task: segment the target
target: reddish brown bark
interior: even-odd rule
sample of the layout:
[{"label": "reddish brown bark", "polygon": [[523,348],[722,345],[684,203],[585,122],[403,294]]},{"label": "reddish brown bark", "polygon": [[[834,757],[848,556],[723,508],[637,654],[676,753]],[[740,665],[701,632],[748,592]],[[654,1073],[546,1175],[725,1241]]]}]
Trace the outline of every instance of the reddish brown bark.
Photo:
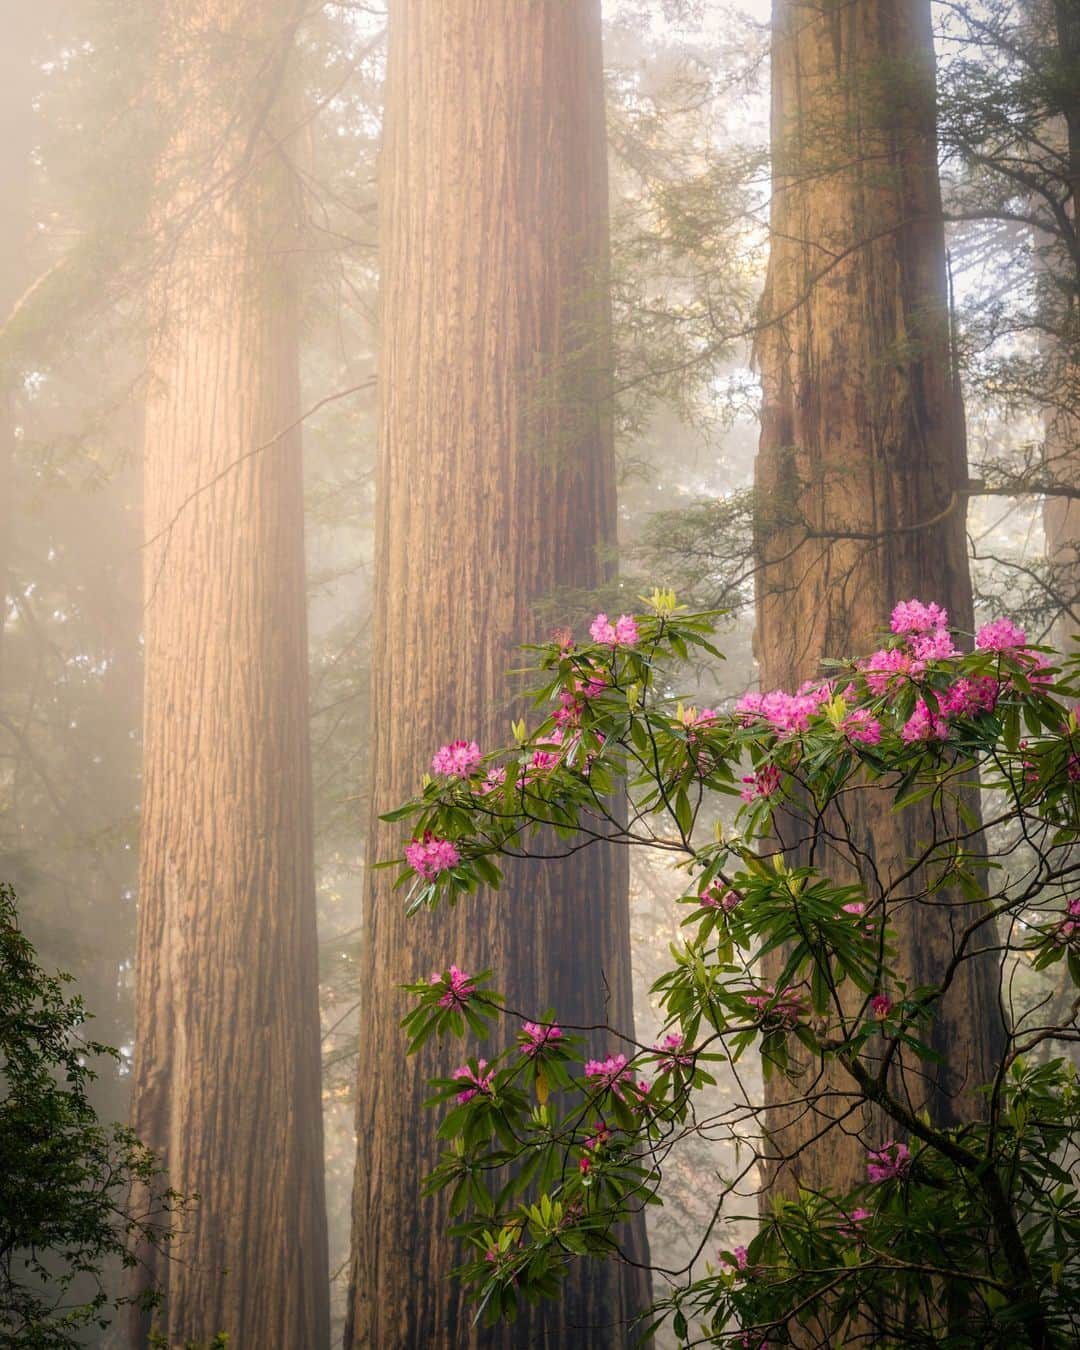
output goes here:
[{"label": "reddish brown bark", "polygon": [[[173,1346],[226,1331],[235,1346],[322,1347],[329,1342],[309,744],[295,259],[297,210],[286,158],[292,121],[285,96],[290,15],[270,0],[219,0],[165,8],[163,80],[174,137],[162,161],[160,235],[171,242],[171,264],[159,284],[145,423],[145,713],[133,1123],[141,1138],[162,1152],[171,1186],[200,1198],[164,1258],[143,1252],[167,1292],[159,1326]],[[145,1344],[145,1325],[133,1326],[135,1344]]]},{"label": "reddish brown bark", "polygon": [[[522,663],[514,644],[543,635],[557,602],[542,625],[534,607],[562,587],[592,587],[603,578],[616,530],[610,399],[605,147],[599,3],[538,0],[401,0],[391,12],[383,173],[382,392],[377,529],[377,601],[374,652],[371,859],[401,855],[401,829],[380,823],[377,815],[413,793],[438,744],[465,735],[489,748],[508,740],[511,690],[505,671]],[[535,1014],[552,1004],[563,1023],[632,1026],[626,860],[622,852],[591,849],[565,864],[535,863],[513,870],[501,892],[409,920],[386,872],[371,872],[367,890],[351,1302],[347,1346],[456,1347],[471,1345],[615,1346],[627,1343],[626,1319],[643,1305],[648,1285],[616,1260],[574,1268],[559,1306],[524,1310],[514,1328],[480,1332],[449,1270],[454,1263],[445,1198],[420,1200],[418,1187],[439,1156],[433,1114],[421,1109],[427,1079],[460,1061],[462,1047],[434,1044],[409,1061],[398,1023],[407,1006],[397,985],[454,961],[469,971],[492,966],[513,1007]],[[627,1252],[644,1260],[644,1225],[640,1220],[623,1237]],[[588,1038],[599,1049],[611,1043],[601,1032]]]},{"label": "reddish brown bark", "polygon": [[[763,421],[757,469],[759,570],[757,648],[763,688],[792,688],[818,673],[820,658],[861,654],[871,648],[894,603],[913,596],[945,604],[955,625],[970,630],[972,611],[964,532],[965,443],[961,401],[951,364],[943,229],[937,176],[933,53],[927,0],[858,0],[833,6],[778,0],[774,5],[772,246],[758,355],[764,388]],[[936,1028],[934,1042],[948,1057],[949,1067],[908,1086],[942,1121],[962,1117],[975,1108],[969,1090],[989,1076],[998,1023],[992,963],[979,963],[961,980]],[[777,1108],[771,1117],[781,1152],[804,1151],[785,1173],[787,1184],[848,1186],[865,1179],[865,1153],[856,1139],[834,1131],[825,1145],[807,1145],[812,1135],[843,1110],[851,1083],[838,1071],[820,1082],[818,1109],[789,1122]],[[872,894],[896,879],[926,836],[927,819],[917,808],[895,817],[883,793],[863,801],[850,820],[851,837],[868,858],[859,869]],[[941,903],[897,909],[900,974],[919,985],[939,980],[963,923]],[[772,1080],[772,1102],[778,1109],[788,1089]]]},{"label": "reddish brown bark", "polygon": [[[1080,89],[1073,83],[1071,96],[1063,96],[1062,136],[1068,187],[1067,211],[1073,230],[1066,274],[1059,280],[1064,297],[1057,334],[1045,338],[1050,367],[1058,371],[1055,391],[1058,396],[1044,416],[1044,461],[1050,479],[1075,487],[1080,485],[1080,410],[1075,403],[1080,384],[1080,224]],[[1062,651],[1072,655],[1080,628],[1080,501],[1051,496],[1046,499],[1044,513],[1047,555],[1054,569],[1054,581],[1064,612],[1060,615],[1051,638]],[[1080,12],[1071,0],[1054,0],[1047,13],[1032,9],[1037,22],[1049,23],[1063,71],[1080,69]]]}]

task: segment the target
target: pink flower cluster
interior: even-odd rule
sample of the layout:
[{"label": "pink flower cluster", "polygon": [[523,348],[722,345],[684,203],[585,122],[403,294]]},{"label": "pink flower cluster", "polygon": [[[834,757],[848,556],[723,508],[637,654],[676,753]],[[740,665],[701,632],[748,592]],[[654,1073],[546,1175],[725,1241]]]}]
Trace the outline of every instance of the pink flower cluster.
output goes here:
[{"label": "pink flower cluster", "polygon": [[622,1100],[621,1083],[632,1081],[632,1073],[628,1066],[627,1056],[620,1054],[610,1055],[603,1061],[590,1060],[585,1063],[584,1072],[586,1077],[597,1080],[594,1085],[597,1090],[610,1089]]},{"label": "pink flower cluster", "polygon": [[698,898],[701,906],[708,908],[719,908],[725,913],[730,913],[738,906],[742,897],[735,890],[725,887],[719,880],[714,880],[701,891]]},{"label": "pink flower cluster", "polygon": [[433,972],[430,977],[430,984],[434,985],[446,983],[448,987],[438,1001],[443,1008],[464,1008],[469,998],[475,991],[475,987],[470,981],[470,977],[456,966],[451,964],[446,981],[440,972]]},{"label": "pink flower cluster", "polygon": [[477,1061],[477,1068],[475,1072],[467,1065],[461,1066],[453,1071],[452,1078],[470,1085],[458,1093],[457,1099],[460,1104],[466,1104],[480,1093],[487,1095],[491,1095],[494,1071],[484,1073],[488,1062],[482,1058]]},{"label": "pink flower cluster", "polygon": [[468,778],[481,761],[481,753],[476,741],[467,742],[463,740],[457,740],[439,748],[432,760],[432,768],[436,773],[451,777]]},{"label": "pink flower cluster", "polygon": [[948,689],[939,696],[940,709],[947,716],[971,716],[984,712],[992,712],[997,704],[999,689],[998,681],[991,676],[977,677],[961,677]]},{"label": "pink flower cluster", "polygon": [[626,1056],[621,1054],[609,1055],[604,1061],[594,1060],[587,1061],[584,1067],[585,1078],[596,1080],[593,1086],[598,1090],[610,1089],[620,1100],[626,1101],[623,1093],[625,1088],[629,1087],[643,1097],[650,1091],[650,1085],[644,1080],[634,1081]]},{"label": "pink flower cluster", "polygon": [[519,1042],[522,1053],[529,1057],[533,1056],[548,1044],[562,1038],[562,1029],[556,1024],[545,1025],[524,1020]]},{"label": "pink flower cluster", "polygon": [[945,718],[931,710],[924,699],[920,697],[916,702],[914,711],[901,730],[901,739],[906,742],[941,740],[947,739],[949,732],[949,725]]},{"label": "pink flower cluster", "polygon": [[620,646],[633,646],[639,641],[639,634],[635,619],[629,615],[621,615],[613,625],[609,620],[607,614],[600,612],[590,626],[589,632],[594,642],[608,645],[614,648]]},{"label": "pink flower cluster", "polygon": [[693,1066],[694,1060],[692,1055],[680,1053],[683,1049],[685,1039],[682,1033],[672,1032],[665,1035],[660,1043],[654,1047],[657,1053],[662,1056],[658,1064],[659,1072],[672,1072],[677,1068],[689,1068]]},{"label": "pink flower cluster", "polygon": [[891,1012],[894,1005],[890,997],[883,993],[878,993],[871,998],[870,1005],[873,1017],[878,1020],[884,1021]]},{"label": "pink flower cluster", "polygon": [[405,861],[425,880],[431,881],[442,872],[456,865],[460,859],[460,854],[457,848],[451,841],[433,836],[430,831],[426,831],[421,840],[413,839],[405,850]]},{"label": "pink flower cluster", "polygon": [[774,1019],[787,1029],[793,1028],[805,1011],[803,998],[793,986],[786,987],[780,995],[776,996],[774,985],[765,985],[763,994],[747,996],[746,1002],[763,1017]]},{"label": "pink flower cluster", "polygon": [[564,733],[562,727],[556,727],[554,731],[548,736],[544,743],[548,748],[534,750],[528,766],[528,776],[545,773],[555,768],[561,760]]},{"label": "pink flower cluster", "polygon": [[[880,649],[862,663],[864,678],[872,693],[879,696],[888,692],[897,680],[922,674],[928,661],[947,659],[957,654],[948,626],[948,613],[935,603],[926,604],[913,599],[898,603],[892,611],[891,628],[894,633],[907,639],[905,647]],[[927,739],[921,735],[910,739]]]},{"label": "pink flower cluster", "polygon": [[876,1184],[904,1176],[910,1168],[911,1156],[907,1145],[901,1142],[889,1141],[881,1149],[868,1151],[867,1159],[867,1173],[869,1183]]},{"label": "pink flower cluster", "polygon": [[897,681],[921,673],[922,666],[914,660],[910,652],[901,648],[888,648],[877,651],[860,664],[867,686],[874,695],[884,696]]},{"label": "pink flower cluster", "polygon": [[570,688],[560,690],[558,697],[560,705],[553,714],[553,718],[559,728],[579,726],[586,703],[600,694],[608,687],[608,681],[603,671],[588,667],[583,678],[574,678]]},{"label": "pink flower cluster", "polygon": [[779,767],[768,763],[752,774],[744,776],[742,780],[743,786],[740,791],[741,800],[749,803],[759,798],[769,797],[780,788],[781,774]]},{"label": "pink flower cluster", "polygon": [[741,1245],[732,1249],[731,1253],[735,1262],[734,1266],[727,1261],[723,1250],[718,1251],[719,1267],[722,1274],[729,1275],[748,1270],[748,1249]]},{"label": "pink flower cluster", "polygon": [[850,742],[868,745],[877,745],[882,737],[880,724],[867,709],[856,709],[844,718],[841,724],[841,729]]},{"label": "pink flower cluster", "polygon": [[719,714],[716,710],[709,708],[697,709],[693,707],[687,707],[682,710],[681,720],[688,733],[688,740],[693,743],[701,740],[700,732],[717,723],[719,719]]},{"label": "pink flower cluster", "polygon": [[1069,901],[1067,908],[1067,916],[1057,929],[1057,941],[1063,945],[1072,941],[1074,937],[1080,934],[1080,897]]},{"label": "pink flower cluster", "polygon": [[477,790],[480,795],[486,795],[502,786],[505,782],[506,776],[506,768],[501,766],[494,766],[488,770],[481,784]]},{"label": "pink flower cluster", "polygon": [[857,1237],[859,1228],[869,1219],[873,1217],[873,1211],[863,1207],[857,1207],[852,1210],[849,1222],[839,1223],[837,1230],[840,1234],[846,1237]]},{"label": "pink flower cluster", "polygon": [[766,694],[750,693],[745,695],[736,702],[735,710],[747,722],[759,717],[770,723],[780,736],[786,736],[805,731],[809,724],[809,719],[832,695],[831,687],[827,685],[818,686],[804,684],[795,695],[778,690]]},{"label": "pink flower cluster", "polygon": [[611,1136],[611,1131],[601,1118],[592,1125],[596,1133],[585,1141],[585,1148],[591,1151],[595,1151],[607,1144]]},{"label": "pink flower cluster", "polygon": [[978,649],[1002,652],[1024,647],[1026,643],[1026,632],[1013,624],[1011,620],[1005,617],[996,619],[981,626],[976,635],[975,644]]},{"label": "pink flower cluster", "polygon": [[925,604],[917,600],[901,601],[894,607],[891,617],[891,631],[896,634],[923,634],[942,629],[946,629],[948,625],[948,613],[935,603]]}]

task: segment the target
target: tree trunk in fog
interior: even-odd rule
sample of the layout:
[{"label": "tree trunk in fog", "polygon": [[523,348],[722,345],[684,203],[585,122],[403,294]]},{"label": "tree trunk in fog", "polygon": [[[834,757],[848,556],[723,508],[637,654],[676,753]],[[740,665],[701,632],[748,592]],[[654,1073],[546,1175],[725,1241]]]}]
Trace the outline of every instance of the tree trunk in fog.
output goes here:
[{"label": "tree trunk in fog", "polygon": [[[486,750],[509,740],[510,668],[523,662],[514,644],[544,636],[556,619],[539,620],[535,604],[560,587],[592,587],[605,578],[616,532],[607,284],[607,196],[599,2],[536,0],[401,0],[391,11],[382,192],[382,398],[377,525],[377,589],[373,684],[373,768],[369,859],[401,856],[401,828],[380,823],[377,815],[413,793],[440,742],[474,736]],[[632,1025],[626,852],[593,847],[567,862],[526,864],[509,873],[504,890],[409,919],[387,871],[368,873],[351,1288],[347,1347],[620,1346],[627,1342],[626,1319],[648,1299],[647,1280],[618,1261],[575,1264],[559,1305],[523,1309],[513,1328],[473,1329],[473,1311],[448,1273],[458,1257],[449,1238],[446,1197],[422,1201],[419,1186],[439,1157],[434,1113],[421,1109],[430,1076],[447,1073],[463,1049],[433,1043],[406,1061],[401,983],[454,961],[470,972],[490,965],[513,1007],[535,1014],[552,1005],[563,1023]],[[623,1232],[623,1247],[639,1262],[646,1258],[641,1218]],[[614,1044],[600,1034],[589,1039],[596,1054]]]},{"label": "tree trunk in fog", "polygon": [[[165,1258],[142,1253],[167,1290],[160,1326],[172,1346],[226,1331],[237,1350],[322,1350],[329,1338],[309,749],[296,280],[299,213],[289,155],[295,115],[284,96],[296,5],[264,0],[208,0],[200,5],[172,3],[163,10],[161,81],[170,140],[158,170],[163,197],[157,227],[171,262],[157,282],[145,428],[145,715],[133,1126],[145,1141],[163,1152],[170,1185],[200,1198]],[[134,1325],[135,1344],[145,1344],[146,1326]]]},{"label": "tree trunk in fog", "polygon": [[[1044,415],[1044,460],[1050,479],[1080,487],[1080,410],[1075,403],[1080,386],[1080,254],[1076,241],[1080,223],[1080,89],[1073,85],[1071,98],[1067,96],[1062,129],[1069,187],[1068,203],[1073,231],[1072,270],[1058,283],[1068,288],[1062,307],[1063,322],[1059,332],[1046,338],[1050,363],[1061,368],[1057,384],[1059,399]],[[1080,633],[1080,501],[1048,496],[1044,511],[1047,556],[1054,569],[1054,582],[1064,608],[1051,639],[1067,654],[1077,651],[1075,639]],[[1080,68],[1080,12],[1074,0],[1053,0],[1051,11],[1044,16],[1051,25],[1063,72]]]},{"label": "tree trunk in fog", "polygon": [[[3,192],[0,207],[0,329],[7,322],[26,282],[25,257],[29,242],[32,132],[33,128],[32,87],[34,48],[42,19],[36,11],[20,9],[5,17],[3,41],[0,45],[0,183]],[[21,373],[8,345],[0,342],[0,652],[1,656],[11,579],[9,573],[13,520],[12,505],[16,418],[16,392]]]},{"label": "tree trunk in fog", "polygon": [[[943,229],[937,176],[933,54],[928,0],[858,0],[835,6],[775,0],[772,105],[773,169],[772,244],[758,354],[763,383],[763,421],[757,468],[759,565],[757,643],[762,689],[789,688],[818,674],[819,659],[867,652],[897,600],[915,597],[944,603],[955,626],[972,628],[972,608],[964,532],[965,443],[961,396],[951,363]],[[933,1084],[907,1083],[919,1106],[927,1104],[940,1122],[964,1118],[977,1109],[969,1090],[988,1078],[1000,1027],[995,997],[996,967],[990,959],[966,968],[936,1025],[934,1043],[949,1059]],[[780,1186],[849,1187],[865,1179],[865,1148],[848,1133],[832,1132],[823,1146],[806,1142],[846,1106],[842,1096],[826,1096],[815,1113],[792,1120],[781,1109],[787,1086],[774,1078],[769,1089],[775,1143],[783,1153],[806,1148],[777,1179]],[[863,801],[849,823],[857,845],[869,851],[885,886],[917,851],[928,822],[917,807],[893,817],[888,804]],[[948,912],[939,903],[899,917],[899,975],[917,984],[937,983],[954,948]],[[818,1086],[827,1093],[851,1089],[838,1069]],[[775,979],[783,961],[775,954],[765,973]]]}]

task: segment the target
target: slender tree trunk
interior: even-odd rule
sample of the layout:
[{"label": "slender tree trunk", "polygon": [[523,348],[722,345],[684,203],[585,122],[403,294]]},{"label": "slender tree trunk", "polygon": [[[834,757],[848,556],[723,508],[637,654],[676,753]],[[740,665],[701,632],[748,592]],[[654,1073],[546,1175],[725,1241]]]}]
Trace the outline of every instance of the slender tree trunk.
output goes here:
[{"label": "slender tree trunk", "polygon": [[[438,744],[464,735],[490,747],[508,740],[511,693],[506,671],[522,661],[514,645],[545,634],[535,606],[563,587],[593,587],[605,577],[616,531],[610,392],[605,140],[598,1],[400,0],[392,7],[383,157],[382,392],[378,504],[370,858],[401,856],[401,829],[380,823],[378,814],[413,793]],[[400,983],[455,961],[469,971],[492,966],[513,1007],[534,1015],[551,1004],[564,1024],[632,1024],[625,853],[594,848],[569,861],[512,868],[503,891],[408,920],[387,872],[371,872],[367,889],[351,1297],[345,1344],[350,1347],[619,1346],[627,1342],[626,1319],[648,1299],[648,1281],[618,1260],[573,1269],[561,1304],[523,1311],[514,1327],[481,1332],[449,1272],[456,1259],[445,1197],[422,1201],[418,1188],[440,1156],[433,1114],[422,1109],[427,1078],[450,1070],[462,1049],[439,1044],[406,1061]],[[624,1250],[640,1263],[646,1259],[643,1218],[623,1233]],[[605,1033],[588,1033],[596,1050],[615,1044]]]},{"label": "slender tree trunk", "polygon": [[[231,1346],[321,1350],[328,1342],[328,1293],[308,723],[303,520],[295,276],[299,216],[288,155],[294,118],[286,97],[293,8],[267,0],[210,0],[165,7],[162,66],[167,125],[175,131],[162,158],[160,232],[171,244],[171,265],[157,287],[160,307],[151,356],[145,430],[145,712],[133,1125],[143,1139],[163,1153],[170,1185],[200,1198],[164,1257],[142,1253],[167,1289],[160,1325],[171,1345],[228,1331]],[[144,1345],[146,1326],[134,1325],[134,1342]]]},{"label": "slender tree trunk", "polygon": [[[933,54],[928,0],[856,0],[835,6],[774,0],[772,245],[758,357],[764,386],[763,421],[757,469],[759,570],[757,648],[763,688],[792,688],[817,674],[820,658],[868,651],[897,601],[915,596],[945,604],[954,625],[970,630],[973,615],[964,534],[965,441],[960,391],[951,364],[943,229],[937,173]],[[908,1089],[942,1121],[966,1117],[976,1109],[970,1090],[988,1078],[1000,1032],[993,961],[970,964],[938,1020],[933,1039],[949,1063],[927,1082],[908,1075]],[[838,1070],[817,1082],[817,1110],[792,1114],[781,1109],[791,1089],[774,1079],[771,1088],[773,1138],[781,1155],[799,1154],[776,1178],[781,1186],[850,1186],[865,1179],[865,1149],[853,1128],[885,1129],[880,1121],[848,1120],[848,1132],[832,1131],[824,1145],[811,1142],[829,1121],[845,1112],[851,1085]],[[851,834],[867,858],[858,869],[873,896],[891,884],[927,836],[928,819],[916,808],[897,816],[867,794],[849,819]],[[900,908],[898,974],[917,985],[939,982],[963,923],[941,904]],[[779,830],[786,845],[795,837],[789,820]],[[804,839],[793,851],[805,855],[813,841]],[[778,954],[767,973],[778,975]]]},{"label": "slender tree trunk", "polygon": [[[0,49],[0,181],[3,185],[3,201],[0,207],[0,327],[7,321],[25,282],[25,257],[29,241],[31,168],[30,160],[33,131],[32,87],[34,48],[40,36],[41,16],[30,10],[20,10],[5,18],[5,37]],[[8,347],[0,347],[0,655],[2,647],[10,586],[10,554],[14,521],[12,507],[16,422],[16,394],[21,372]]]},{"label": "slender tree trunk", "polygon": [[[1080,350],[1080,87],[1075,78],[1080,71],[1080,9],[1075,0],[1053,0],[1052,10],[1045,14],[1034,8],[1035,20],[1049,22],[1061,68],[1061,89],[1073,91],[1063,97],[1063,150],[1067,166],[1068,212],[1072,233],[1066,244],[1065,270],[1056,282],[1064,291],[1055,297],[1059,331],[1046,336],[1047,360],[1058,372],[1055,384],[1058,397],[1044,415],[1044,462],[1050,478],[1074,486],[1080,485]],[[1080,633],[1080,502],[1050,495],[1046,500],[1044,514],[1047,556],[1053,568],[1053,581],[1062,609],[1052,639],[1067,655],[1076,651],[1075,639]],[[1075,75],[1071,87],[1067,79],[1069,70]]]}]

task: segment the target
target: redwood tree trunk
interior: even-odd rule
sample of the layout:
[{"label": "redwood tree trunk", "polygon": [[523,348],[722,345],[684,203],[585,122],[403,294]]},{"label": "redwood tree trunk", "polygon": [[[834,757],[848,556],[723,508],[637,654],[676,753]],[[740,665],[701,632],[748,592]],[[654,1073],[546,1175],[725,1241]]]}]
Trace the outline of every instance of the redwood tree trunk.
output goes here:
[{"label": "redwood tree trunk", "polygon": [[[373,769],[369,858],[401,856],[401,827],[382,824],[377,815],[412,794],[439,743],[465,736],[491,748],[508,740],[512,695],[506,671],[523,663],[514,645],[544,635],[556,620],[557,598],[541,622],[536,605],[562,588],[593,587],[605,577],[616,530],[610,391],[605,138],[598,1],[400,0],[391,10],[382,191],[382,396],[377,527],[377,589],[373,684]],[[421,1200],[420,1185],[439,1157],[433,1113],[422,1110],[427,1078],[450,1070],[463,1048],[436,1044],[406,1061],[401,982],[455,962],[470,972],[491,965],[512,1007],[534,1015],[553,1005],[562,1023],[632,1027],[626,854],[594,847],[568,862],[524,864],[500,892],[409,919],[387,871],[370,872],[365,902],[365,944],[351,1291],[347,1347],[618,1346],[627,1341],[626,1320],[647,1299],[648,1281],[619,1261],[575,1266],[560,1304],[523,1311],[513,1328],[480,1332],[450,1270],[456,1259],[445,1198]],[[647,1259],[641,1216],[624,1234],[624,1248],[637,1262]],[[596,1050],[615,1045],[604,1033],[589,1033]]]},{"label": "redwood tree trunk", "polygon": [[[757,649],[763,689],[792,688],[819,673],[819,660],[868,652],[896,601],[917,597],[945,604],[954,626],[972,628],[972,608],[964,532],[965,443],[961,398],[951,364],[943,229],[937,173],[933,54],[928,0],[865,0],[825,7],[802,0],[774,0],[772,245],[758,355],[765,395],[757,471],[759,564]],[[979,961],[968,968],[937,1023],[933,1042],[948,1058],[948,1068],[906,1086],[944,1122],[976,1110],[970,1089],[988,1078],[1000,1030],[993,961]],[[848,1186],[865,1179],[865,1147],[851,1133],[831,1132],[825,1145],[807,1143],[829,1118],[842,1114],[850,1084],[838,1071],[820,1081],[818,1110],[789,1117],[780,1109],[788,1087],[772,1079],[773,1135],[782,1155],[804,1150],[779,1176],[781,1186]],[[874,862],[859,869],[872,894],[898,876],[928,831],[919,807],[894,817],[887,804],[863,801],[849,820],[854,841]],[[917,984],[937,983],[955,946],[948,906],[941,902],[899,912],[899,974]]]},{"label": "redwood tree trunk", "polygon": [[[133,1125],[143,1140],[162,1151],[172,1187],[200,1196],[165,1258],[143,1253],[167,1290],[160,1326],[172,1346],[226,1331],[236,1347],[325,1347],[329,1339],[309,741],[295,259],[298,215],[287,158],[293,116],[283,95],[292,33],[286,8],[272,0],[210,0],[165,7],[162,76],[168,122],[177,129],[159,168],[164,200],[156,226],[172,260],[160,282],[145,418],[145,711]],[[145,1344],[145,1326],[133,1326],[134,1343]]]},{"label": "redwood tree trunk", "polygon": [[[1073,233],[1065,259],[1065,272],[1058,280],[1064,297],[1060,304],[1059,332],[1047,336],[1045,344],[1051,368],[1057,366],[1056,399],[1044,416],[1044,462],[1050,478],[1073,487],[1080,486],[1080,409],[1075,402],[1080,385],[1080,175],[1080,90],[1074,84],[1063,98],[1062,134],[1069,193],[1067,205]],[[1076,652],[1075,640],[1080,630],[1080,501],[1050,496],[1045,501],[1044,516],[1047,556],[1054,569],[1053,581],[1063,609],[1051,638],[1067,655]],[[1053,0],[1052,11],[1044,17],[1050,21],[1062,71],[1080,69],[1080,12],[1073,0]]]}]

